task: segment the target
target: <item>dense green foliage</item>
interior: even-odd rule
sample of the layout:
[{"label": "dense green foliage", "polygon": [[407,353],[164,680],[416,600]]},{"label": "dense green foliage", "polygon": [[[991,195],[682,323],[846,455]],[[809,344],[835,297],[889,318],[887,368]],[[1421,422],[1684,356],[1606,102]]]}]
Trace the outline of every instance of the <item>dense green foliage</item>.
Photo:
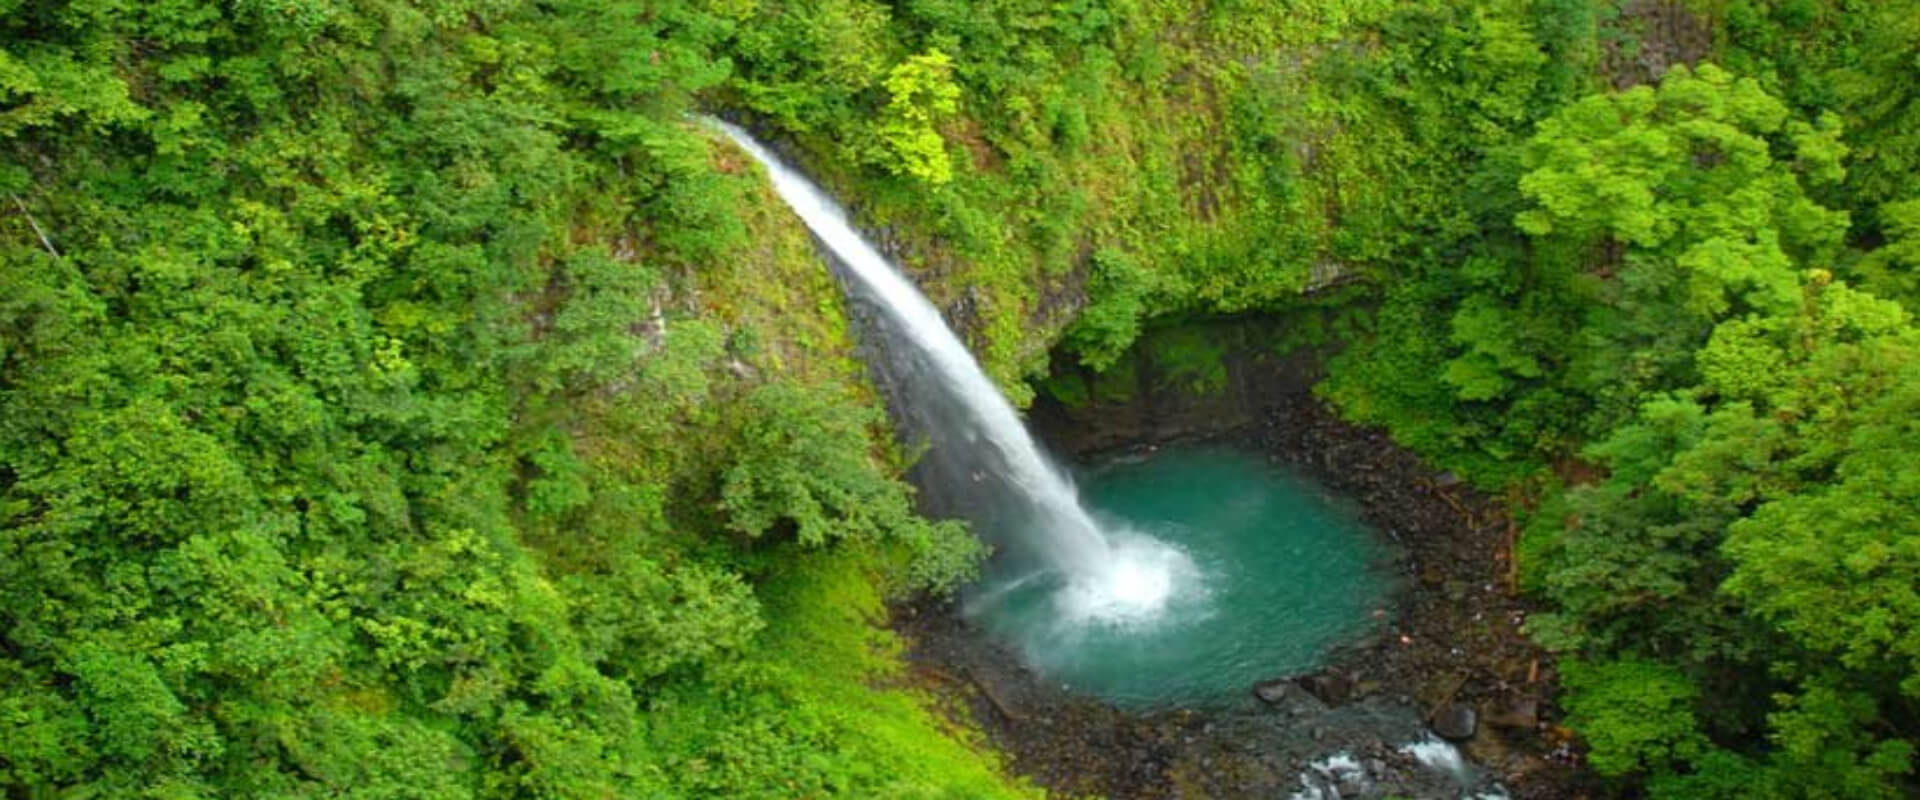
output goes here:
[{"label": "dense green foliage", "polygon": [[919,519],[848,348],[834,288],[799,234],[733,152],[681,118],[694,92],[726,75],[710,48],[731,26],[709,11],[598,3],[216,3],[0,3],[0,193],[0,681],[0,785],[8,797],[525,797],[1018,794],[909,690],[863,690],[897,670],[874,627],[881,587],[948,586],[971,568],[977,548],[960,529]]},{"label": "dense green foliage", "polygon": [[[1915,324],[1896,302],[1911,302],[1908,219],[1915,175],[1902,156],[1919,138],[1896,127],[1915,75],[1912,63],[1881,56],[1914,51],[1913,7],[1854,9],[1810,3],[1699,8],[1697,24],[1717,27],[1720,55],[1752,78],[1708,64],[1671,67],[1656,84],[1601,91],[1561,104],[1478,169],[1518,190],[1499,206],[1513,226],[1496,219],[1448,259],[1396,269],[1383,289],[1375,333],[1341,355],[1325,390],[1340,406],[1487,486],[1522,484],[1543,495],[1520,553],[1525,580],[1555,608],[1530,622],[1535,637],[1564,654],[1567,721],[1587,738],[1593,768],[1662,797],[1887,797],[1907,795],[1919,722],[1911,714],[1920,672],[1905,643],[1919,568],[1908,555],[1920,540],[1910,515],[1920,501],[1913,451]],[[1633,19],[1619,18],[1614,35],[1632,36]],[[1870,56],[1852,48],[1864,39],[1883,51]]]},{"label": "dense green foliage", "polygon": [[[1337,342],[1323,396],[1472,482],[1531,498],[1521,556],[1526,585],[1552,607],[1530,630],[1564,655],[1567,717],[1620,788],[1665,797],[1868,797],[1910,794],[1920,695],[1920,471],[1920,342],[1911,313],[1920,308],[1920,9],[1910,0],[1343,0],[1271,4],[1109,0],[809,0],[799,3],[319,0],[0,0],[0,783],[11,796],[379,796],[986,796],[1021,793],[897,680],[896,643],[873,627],[887,592],[954,585],[980,555],[958,526],[921,520],[850,347],[834,285],[744,158],[686,118],[701,108],[744,116],[777,138],[891,238],[1016,398],[1056,351],[1117,379],[1042,384],[1081,397],[1128,385],[1126,351],[1159,319],[1310,308],[1322,325],[1272,345]],[[1196,390],[1221,385],[1220,342],[1169,332],[1146,338]]]}]

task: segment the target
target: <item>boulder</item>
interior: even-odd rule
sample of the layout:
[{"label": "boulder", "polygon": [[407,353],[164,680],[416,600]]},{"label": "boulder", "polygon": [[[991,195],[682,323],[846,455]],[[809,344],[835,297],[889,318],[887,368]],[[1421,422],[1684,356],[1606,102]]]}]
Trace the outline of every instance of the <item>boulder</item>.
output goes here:
[{"label": "boulder", "polygon": [[1297,680],[1300,687],[1330,707],[1338,706],[1346,702],[1350,698],[1353,687],[1352,681],[1345,675],[1334,672],[1323,672],[1307,675]]},{"label": "boulder", "polygon": [[1464,741],[1472,738],[1478,729],[1478,715],[1474,708],[1468,705],[1456,703],[1443,708],[1434,715],[1432,722],[1433,730],[1440,736],[1453,741]]},{"label": "boulder", "polygon": [[1507,707],[1487,716],[1486,722],[1489,726],[1521,730],[1534,730],[1540,721],[1538,700],[1527,698],[1518,701]]},{"label": "boulder", "polygon": [[1297,688],[1292,680],[1285,678],[1279,678],[1256,683],[1253,688],[1253,694],[1260,700],[1270,705],[1279,705],[1287,701]]}]

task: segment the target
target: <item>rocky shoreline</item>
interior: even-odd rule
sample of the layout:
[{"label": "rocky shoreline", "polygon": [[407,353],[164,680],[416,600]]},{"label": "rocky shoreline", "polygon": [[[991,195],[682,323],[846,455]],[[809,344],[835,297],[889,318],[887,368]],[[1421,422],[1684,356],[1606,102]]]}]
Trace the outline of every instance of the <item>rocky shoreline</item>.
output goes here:
[{"label": "rocky shoreline", "polygon": [[[1357,503],[1365,522],[1391,544],[1401,585],[1393,606],[1379,614],[1373,632],[1331,654],[1326,667],[1313,675],[1279,676],[1224,707],[1133,714],[1065,691],[1025,669],[1015,654],[981,636],[951,603],[924,601],[896,609],[895,626],[910,642],[911,677],[953,713],[971,720],[1009,761],[1012,771],[1059,794],[1122,798],[1269,797],[1458,797],[1569,798],[1589,793],[1553,703],[1553,659],[1519,634],[1529,607],[1510,586],[1511,523],[1503,505],[1429,469],[1378,432],[1343,423],[1311,395],[1299,370],[1267,362],[1236,373],[1263,375],[1260,386],[1238,386],[1237,413],[1209,415],[1232,426],[1150,425],[1125,431],[1130,447],[1147,448],[1181,441],[1214,440],[1259,451]],[[1116,410],[1038,408],[1032,416],[1059,450],[1087,456],[1114,443],[1099,436],[1058,436],[1060,429],[1087,430],[1086,419]],[[1452,749],[1438,746],[1435,731],[1453,738],[1470,763],[1451,776],[1443,761]],[[1131,402],[1169,406],[1167,398],[1140,397]]]}]

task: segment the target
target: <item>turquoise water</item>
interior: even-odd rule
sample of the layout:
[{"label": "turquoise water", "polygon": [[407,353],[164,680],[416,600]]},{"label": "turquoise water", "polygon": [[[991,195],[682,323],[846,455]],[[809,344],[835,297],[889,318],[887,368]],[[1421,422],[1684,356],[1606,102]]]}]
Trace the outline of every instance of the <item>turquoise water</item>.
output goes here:
[{"label": "turquoise water", "polygon": [[1170,598],[1152,615],[1102,619],[1075,613],[1076,600],[1059,577],[1012,563],[996,563],[968,600],[968,609],[994,635],[1016,646],[1031,667],[1053,680],[1131,708],[1214,705],[1241,696],[1258,680],[1313,670],[1332,647],[1355,638],[1376,625],[1391,588],[1384,549],[1349,506],[1306,479],[1254,456],[1221,447],[1164,449],[1146,458],[1109,462],[1082,476],[1082,496],[1104,527],[1124,545],[1128,537],[1150,536],[1183,551],[1192,567],[1175,576]]}]

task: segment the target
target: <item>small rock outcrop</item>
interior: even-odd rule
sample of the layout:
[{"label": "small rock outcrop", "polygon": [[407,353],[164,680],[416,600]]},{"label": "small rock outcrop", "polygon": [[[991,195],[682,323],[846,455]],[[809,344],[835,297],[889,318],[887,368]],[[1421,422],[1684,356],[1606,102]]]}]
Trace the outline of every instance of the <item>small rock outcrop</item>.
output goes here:
[{"label": "small rock outcrop", "polygon": [[1473,738],[1478,729],[1478,713],[1473,707],[1463,704],[1453,704],[1443,708],[1434,715],[1432,722],[1433,731],[1442,737],[1454,741],[1464,741]]},{"label": "small rock outcrop", "polygon": [[1353,683],[1346,675],[1336,672],[1323,672],[1311,674],[1300,678],[1296,681],[1300,687],[1330,707],[1337,707],[1347,702],[1352,695]]},{"label": "small rock outcrop", "polygon": [[1252,690],[1255,697],[1265,703],[1272,705],[1282,705],[1298,690],[1291,678],[1280,678],[1260,682],[1254,685]]},{"label": "small rock outcrop", "polygon": [[1539,725],[1540,719],[1539,701],[1530,698],[1520,700],[1497,712],[1488,714],[1486,722],[1490,726],[1518,730],[1533,730]]}]

